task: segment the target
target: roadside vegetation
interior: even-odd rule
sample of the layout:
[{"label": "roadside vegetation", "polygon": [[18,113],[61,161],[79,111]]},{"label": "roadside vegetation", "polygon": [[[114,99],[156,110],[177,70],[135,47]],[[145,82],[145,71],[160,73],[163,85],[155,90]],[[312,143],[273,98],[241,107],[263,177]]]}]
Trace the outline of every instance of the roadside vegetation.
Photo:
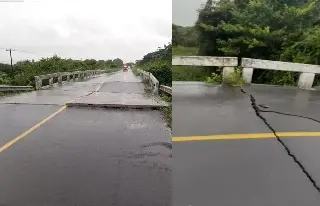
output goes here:
[{"label": "roadside vegetation", "polygon": [[160,84],[168,86],[171,86],[172,84],[171,64],[172,58],[172,44],[167,44],[169,45],[164,45],[163,49],[159,47],[157,51],[151,52],[147,54],[140,60],[136,61],[136,64],[135,69],[140,69],[145,71],[150,72],[158,79],[159,83]]},{"label": "roadside vegetation", "polygon": [[2,64],[0,66],[0,84],[7,85],[13,85],[28,86],[26,85],[34,86],[34,76],[58,72],[66,72],[86,70],[96,70],[100,69],[105,70],[108,72],[113,72],[118,70],[123,65],[123,61],[121,59],[107,60],[100,60],[88,59],[83,61],[79,60],[65,59],[59,57],[55,55],[55,56],[48,58],[44,58],[38,61],[30,60],[17,62],[13,67],[13,73],[10,65]]},{"label": "roadside vegetation", "polygon": [[[225,56],[242,58],[242,57],[311,64],[320,64],[320,0],[288,0],[284,1],[266,0],[222,0],[218,1],[208,0],[199,10],[198,20],[193,27],[182,27],[177,25],[173,25],[173,55]],[[217,82],[221,81],[220,73],[214,68],[209,68],[205,69],[197,67],[195,68],[173,69],[173,80],[199,80],[211,82]],[[255,70],[253,76],[253,82],[257,83],[287,85],[296,85],[299,74],[287,72],[279,71]],[[315,83],[316,85],[320,84],[320,79],[316,76]],[[194,77],[191,77],[188,73],[194,73]]]},{"label": "roadside vegetation", "polygon": [[172,97],[166,94],[160,94],[162,100],[163,100],[169,103],[169,106],[167,107],[162,108],[162,112],[164,116],[164,118],[166,122],[168,127],[171,128],[172,128]]},{"label": "roadside vegetation", "polygon": [[[172,68],[171,70],[172,64],[172,45],[171,43],[167,45],[166,45],[162,48],[159,47],[157,51],[151,52],[147,54],[140,60],[136,61],[136,64],[132,71],[134,72],[132,73],[137,73],[136,69],[140,69],[151,73],[158,79],[160,85],[172,86]],[[167,95],[162,93],[159,90],[161,98],[161,99],[169,103],[169,107],[166,107],[161,110],[165,120],[169,128],[170,126],[171,129],[172,114],[172,110],[171,97]]]}]

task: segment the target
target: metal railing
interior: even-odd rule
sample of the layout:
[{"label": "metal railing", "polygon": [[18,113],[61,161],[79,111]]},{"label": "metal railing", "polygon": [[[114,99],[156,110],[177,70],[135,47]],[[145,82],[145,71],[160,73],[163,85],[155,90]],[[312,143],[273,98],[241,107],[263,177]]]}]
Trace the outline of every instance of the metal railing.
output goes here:
[{"label": "metal railing", "polygon": [[29,91],[33,90],[33,87],[31,86],[18,86],[4,85],[0,85],[0,92],[4,92],[19,91]]},{"label": "metal railing", "polygon": [[[35,86],[37,90],[44,88],[44,86],[49,86],[50,87],[54,85],[55,83],[62,84],[62,82],[67,81],[75,80],[80,79],[87,79],[92,77],[96,75],[101,75],[99,74],[105,73],[105,70],[86,70],[84,71],[66,72],[62,72],[58,73],[48,74],[37,76],[35,76]],[[43,84],[43,80],[44,81],[47,80],[49,84],[45,85]],[[58,82],[54,82],[54,79],[58,80],[56,81]]]},{"label": "metal railing", "polygon": [[298,87],[304,89],[311,89],[312,87],[315,76],[315,74],[320,74],[320,65],[315,65],[295,63],[276,61],[262,60],[260,59],[242,58],[240,63],[237,57],[222,57],[200,56],[174,56],[172,60],[172,65],[175,66],[213,66],[222,67],[223,71],[222,75],[224,80],[233,72],[235,67],[238,66],[243,69],[243,73],[242,73],[244,81],[248,84],[251,84],[254,69],[276,70],[280,71],[297,72],[301,72],[298,83]]}]

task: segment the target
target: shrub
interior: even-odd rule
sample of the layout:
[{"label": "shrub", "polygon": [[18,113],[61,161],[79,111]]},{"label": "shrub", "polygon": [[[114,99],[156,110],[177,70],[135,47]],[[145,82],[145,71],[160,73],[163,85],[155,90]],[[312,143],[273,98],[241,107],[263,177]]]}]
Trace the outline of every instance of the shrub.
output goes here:
[{"label": "shrub", "polygon": [[234,72],[230,73],[225,79],[224,83],[228,84],[226,85],[237,86],[243,86],[245,82],[244,81],[242,75],[242,70],[238,68],[235,68]]}]

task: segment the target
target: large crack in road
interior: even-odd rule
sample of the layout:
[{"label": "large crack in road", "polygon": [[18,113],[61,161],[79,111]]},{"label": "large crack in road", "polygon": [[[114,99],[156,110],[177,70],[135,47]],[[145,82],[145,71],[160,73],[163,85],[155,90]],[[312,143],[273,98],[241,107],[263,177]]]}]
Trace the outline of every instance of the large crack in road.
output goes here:
[{"label": "large crack in road", "polygon": [[266,112],[275,113],[285,115],[298,117],[312,120],[313,121],[320,123],[320,121],[312,118],[299,115],[284,113],[275,111],[267,110],[261,110],[257,105],[255,97],[249,93],[248,93],[242,88],[240,88],[240,91],[250,97],[251,105],[257,117],[261,119],[268,128],[272,131],[275,136],[277,140],[283,147],[286,151],[287,153],[294,161],[300,168],[305,175],[312,184],[315,189],[319,192],[320,192],[320,188],[312,176],[303,165],[291,151],[290,149],[282,140],[277,134],[275,130],[268,122],[266,118],[261,115],[261,113]]}]

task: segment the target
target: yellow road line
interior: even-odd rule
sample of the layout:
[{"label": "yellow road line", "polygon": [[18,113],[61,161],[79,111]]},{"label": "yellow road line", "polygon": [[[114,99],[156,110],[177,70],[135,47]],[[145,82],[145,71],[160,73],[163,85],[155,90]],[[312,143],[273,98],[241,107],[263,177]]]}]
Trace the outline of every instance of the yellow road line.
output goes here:
[{"label": "yellow road line", "polygon": [[66,109],[67,106],[64,106],[49,116],[38,123],[32,127],[15,138],[4,145],[0,148],[0,153],[7,149],[15,143],[26,136],[31,133],[45,123],[54,117],[58,114],[65,109]]},{"label": "yellow road line", "polygon": [[[221,140],[226,139],[224,140],[237,139],[251,139],[270,138],[275,138],[276,136],[272,133],[251,133],[249,134],[234,134],[218,135],[202,136],[198,136],[178,137],[172,137],[172,142],[194,141],[214,140]],[[280,133],[275,133],[280,137],[314,137],[319,136],[320,138],[320,132],[278,132]]]}]

